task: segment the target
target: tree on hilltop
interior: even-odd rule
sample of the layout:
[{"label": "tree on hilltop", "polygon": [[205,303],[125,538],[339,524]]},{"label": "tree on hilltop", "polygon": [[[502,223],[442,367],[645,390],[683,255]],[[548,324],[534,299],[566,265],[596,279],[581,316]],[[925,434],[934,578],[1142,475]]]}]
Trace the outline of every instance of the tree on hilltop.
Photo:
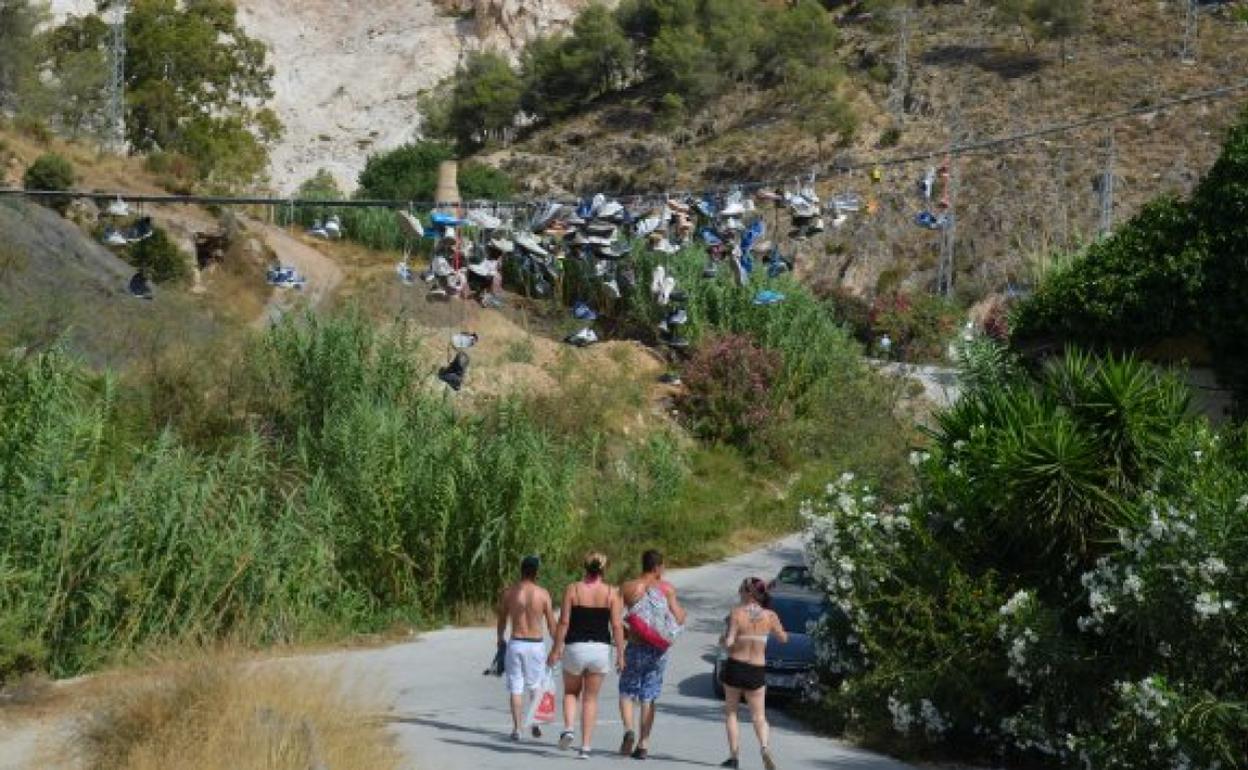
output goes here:
[{"label": "tree on hilltop", "polygon": [[1082,31],[1087,19],[1087,0],[991,0],[996,20],[1003,25],[1017,28],[1027,48],[1031,51],[1036,41],[1053,40],[1059,43],[1062,64],[1066,62],[1068,41]]},{"label": "tree on hilltop", "polygon": [[264,43],[245,34],[238,22],[236,5],[230,0],[132,0],[126,19],[127,47],[126,56],[127,138],[132,148],[142,152],[157,150],[180,152],[195,160],[205,181],[226,185],[249,182],[267,167],[267,147],[277,139],[282,129],[274,113],[263,105],[272,95],[270,84],[273,75]]}]

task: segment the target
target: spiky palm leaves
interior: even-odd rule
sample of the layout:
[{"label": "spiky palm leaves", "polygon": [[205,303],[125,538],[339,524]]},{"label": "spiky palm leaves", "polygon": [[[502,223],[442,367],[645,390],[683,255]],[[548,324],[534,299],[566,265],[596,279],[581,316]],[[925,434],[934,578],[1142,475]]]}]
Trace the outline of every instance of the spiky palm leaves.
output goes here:
[{"label": "spiky palm leaves", "polygon": [[1130,501],[1154,482],[1187,412],[1188,396],[1178,380],[1132,358],[1098,358],[1074,351],[1048,363],[1038,375],[1031,377],[999,351],[987,347],[970,353],[964,398],[939,416],[932,434],[937,450],[925,477],[930,503],[948,525],[959,521],[967,546],[991,556],[989,566],[1007,572],[1048,572],[1058,576],[1086,566],[1105,550],[1118,524],[1135,512]]}]

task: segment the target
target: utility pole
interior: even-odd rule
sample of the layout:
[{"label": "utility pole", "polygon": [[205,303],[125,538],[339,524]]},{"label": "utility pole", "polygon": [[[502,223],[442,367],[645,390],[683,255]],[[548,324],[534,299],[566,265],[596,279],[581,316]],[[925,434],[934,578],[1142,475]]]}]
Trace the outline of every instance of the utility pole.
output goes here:
[{"label": "utility pole", "polygon": [[1185,13],[1183,39],[1180,60],[1183,64],[1192,65],[1196,63],[1198,40],[1199,11],[1198,0],[1187,0],[1187,5]]},{"label": "utility pole", "polygon": [[947,298],[953,293],[955,268],[955,251],[957,228],[957,200],[960,177],[956,153],[960,136],[960,107],[955,107],[951,117],[950,146],[946,161],[946,187],[943,200],[944,208],[940,239],[940,254],[936,291]]},{"label": "utility pole", "polygon": [[908,54],[911,10],[907,4],[896,11],[899,25],[898,47],[895,64],[895,71],[888,102],[888,106],[894,117],[899,124],[904,121],[906,101],[906,95],[909,87],[908,64]]},{"label": "utility pole", "polygon": [[1116,150],[1114,131],[1112,124],[1108,130],[1106,146],[1105,164],[1102,174],[1100,188],[1100,218],[1098,236],[1105,237],[1111,233],[1113,226]]},{"label": "utility pole", "polygon": [[125,25],[128,0],[116,0],[112,4],[111,9],[113,16],[111,28],[111,41],[109,59],[108,99],[106,136],[108,145],[115,151],[124,152],[126,144],[125,135],[125,58],[126,54]]}]

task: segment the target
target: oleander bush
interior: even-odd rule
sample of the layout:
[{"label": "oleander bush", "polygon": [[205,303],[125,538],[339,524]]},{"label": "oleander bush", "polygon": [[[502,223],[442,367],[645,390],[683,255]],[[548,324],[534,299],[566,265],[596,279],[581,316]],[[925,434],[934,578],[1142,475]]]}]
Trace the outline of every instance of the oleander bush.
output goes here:
[{"label": "oleander bush", "polygon": [[1038,372],[1026,372],[1007,355],[979,352],[963,400],[940,415],[927,449],[913,453],[918,492],[898,504],[887,502],[869,484],[845,474],[823,496],[806,507],[809,557],[819,581],[847,619],[820,628],[820,659],[825,681],[844,683],[824,693],[825,713],[843,729],[902,753],[952,755],[976,761],[1059,768],[1240,768],[1248,766],[1248,654],[1241,645],[1248,622],[1248,453],[1242,428],[1219,433],[1185,412],[1186,394],[1176,380],[1134,360],[1071,354]]}]

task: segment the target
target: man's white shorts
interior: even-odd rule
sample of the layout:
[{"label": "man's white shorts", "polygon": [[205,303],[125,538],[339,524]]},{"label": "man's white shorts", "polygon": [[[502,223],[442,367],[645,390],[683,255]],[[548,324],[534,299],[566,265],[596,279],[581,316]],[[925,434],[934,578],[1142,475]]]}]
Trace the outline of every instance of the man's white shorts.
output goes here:
[{"label": "man's white shorts", "polygon": [[505,657],[506,682],[509,693],[515,695],[523,694],[524,690],[532,690],[538,687],[546,667],[547,653],[545,642],[539,640],[535,641],[513,639],[508,642]]}]

